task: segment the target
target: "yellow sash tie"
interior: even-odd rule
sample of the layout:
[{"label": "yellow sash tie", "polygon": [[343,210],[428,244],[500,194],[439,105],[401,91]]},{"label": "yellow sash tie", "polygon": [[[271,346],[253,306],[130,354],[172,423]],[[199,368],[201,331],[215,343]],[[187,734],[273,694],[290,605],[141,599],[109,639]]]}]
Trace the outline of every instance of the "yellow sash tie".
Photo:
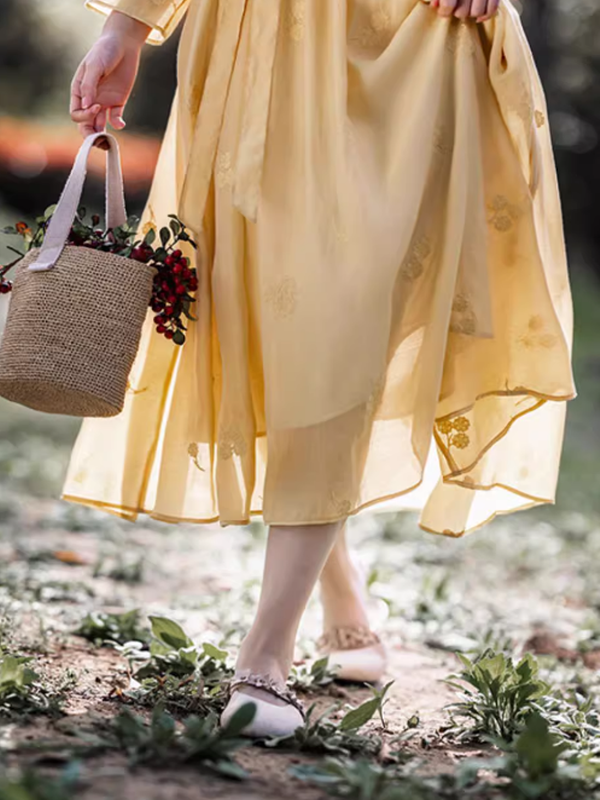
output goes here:
[{"label": "yellow sash tie", "polygon": [[242,113],[242,125],[233,172],[233,204],[249,221],[256,222],[263,169],[273,71],[280,15],[280,0],[221,0],[217,33],[217,44],[212,55],[189,155],[179,208],[180,217],[194,229],[193,220],[200,222],[203,218],[219,142],[229,88],[233,73],[244,16],[250,15],[250,32],[249,55],[245,73],[246,82]]}]

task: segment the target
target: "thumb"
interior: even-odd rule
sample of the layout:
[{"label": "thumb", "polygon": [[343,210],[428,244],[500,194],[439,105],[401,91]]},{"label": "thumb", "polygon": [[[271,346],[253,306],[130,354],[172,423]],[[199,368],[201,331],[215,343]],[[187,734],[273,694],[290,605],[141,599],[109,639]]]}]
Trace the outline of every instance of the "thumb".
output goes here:
[{"label": "thumb", "polygon": [[124,106],[115,106],[110,109],[110,122],[111,126],[117,130],[121,130],[126,127],[126,123],[123,117],[124,110]]}]

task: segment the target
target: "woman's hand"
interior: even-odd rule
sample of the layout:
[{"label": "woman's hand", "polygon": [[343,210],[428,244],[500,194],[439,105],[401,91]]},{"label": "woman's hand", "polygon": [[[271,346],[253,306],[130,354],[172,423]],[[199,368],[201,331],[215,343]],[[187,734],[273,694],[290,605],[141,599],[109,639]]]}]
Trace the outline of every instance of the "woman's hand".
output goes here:
[{"label": "woman's hand", "polygon": [[483,22],[492,18],[498,11],[500,0],[431,0],[430,5],[432,8],[437,9],[439,15],[448,17],[452,16],[462,19],[474,19],[478,22]]},{"label": "woman's hand", "polygon": [[83,138],[95,132],[104,131],[108,121],[117,131],[126,127],[123,118],[124,109],[133,88],[138,71],[141,49],[151,29],[146,25],[118,12],[113,12],[107,21],[102,34],[81,63],[72,82],[70,111],[72,120],[76,123]]}]

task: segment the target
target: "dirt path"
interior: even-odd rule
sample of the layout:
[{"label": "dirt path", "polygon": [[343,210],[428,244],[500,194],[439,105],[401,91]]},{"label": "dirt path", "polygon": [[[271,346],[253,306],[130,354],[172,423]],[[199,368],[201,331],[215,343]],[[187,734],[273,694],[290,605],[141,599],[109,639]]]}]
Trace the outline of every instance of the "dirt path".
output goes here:
[{"label": "dirt path", "polygon": [[[259,524],[242,529],[172,527],[150,522],[132,526],[109,517],[52,502],[31,500],[7,514],[0,539],[0,607],[2,611],[2,645],[5,651],[33,655],[33,665],[47,687],[63,688],[62,714],[11,718],[2,728],[2,742],[9,763],[58,771],[71,761],[72,742],[101,731],[125,707],[114,691],[129,686],[127,660],[112,648],[98,647],[72,633],[90,611],[124,612],[134,609],[175,619],[196,642],[211,642],[233,653],[250,620],[258,592],[265,533]],[[459,665],[451,650],[481,643],[486,637],[510,635],[516,646],[537,631],[551,631],[550,643],[561,640],[568,649],[580,631],[590,607],[591,574],[582,567],[600,548],[600,536],[589,537],[590,521],[584,524],[589,551],[571,557],[571,543],[543,521],[530,523],[539,527],[537,538],[520,538],[515,530],[497,525],[488,536],[459,543],[417,533],[413,518],[365,517],[355,521],[351,529],[370,577],[375,625],[384,631],[391,658],[389,679],[394,681],[385,710],[386,730],[375,717],[364,729],[383,738],[383,752],[397,746],[396,739],[416,717],[419,724],[403,749],[422,758],[422,773],[452,772],[460,760],[479,751],[454,746],[438,736],[448,719],[444,707],[454,696],[443,680]],[[217,799],[310,800],[326,796],[321,791],[290,776],[288,768],[317,758],[294,752],[276,751],[255,746],[242,749],[235,757],[251,776],[244,782],[230,781],[190,767],[132,768],[124,751],[84,758],[78,767],[82,788],[76,796],[84,799],[167,800]],[[357,706],[371,695],[368,689],[359,687],[327,688],[304,698],[323,710],[336,703]],[[303,621],[297,657],[314,656],[314,642],[320,631],[320,608],[314,599]],[[51,741],[48,753],[39,752],[40,741]]]}]

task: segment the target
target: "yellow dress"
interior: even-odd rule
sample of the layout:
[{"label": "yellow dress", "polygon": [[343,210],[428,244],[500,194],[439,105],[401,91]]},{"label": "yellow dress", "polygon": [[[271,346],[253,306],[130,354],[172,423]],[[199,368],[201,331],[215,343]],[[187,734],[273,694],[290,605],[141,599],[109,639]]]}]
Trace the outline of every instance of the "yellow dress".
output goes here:
[{"label": "yellow dress", "polygon": [[559,199],[544,96],[516,9],[503,0],[497,17],[483,24],[441,18],[420,0],[88,0],[88,6],[105,13],[115,8],[154,27],[149,41],[162,43],[186,13],[178,61],[179,85],[142,226],[159,225],[177,211],[199,240],[197,321],[182,349],[156,334],[149,312],[124,411],[113,419],[85,420],[72,455],[63,497],[135,519],[139,512],[168,521],[246,523],[257,512],[271,525],[330,522],[391,497],[410,505],[427,463],[436,465],[437,479],[419,498],[423,529],[458,536],[499,514],[554,500],[567,401],[575,396],[571,365],[572,312]]}]

